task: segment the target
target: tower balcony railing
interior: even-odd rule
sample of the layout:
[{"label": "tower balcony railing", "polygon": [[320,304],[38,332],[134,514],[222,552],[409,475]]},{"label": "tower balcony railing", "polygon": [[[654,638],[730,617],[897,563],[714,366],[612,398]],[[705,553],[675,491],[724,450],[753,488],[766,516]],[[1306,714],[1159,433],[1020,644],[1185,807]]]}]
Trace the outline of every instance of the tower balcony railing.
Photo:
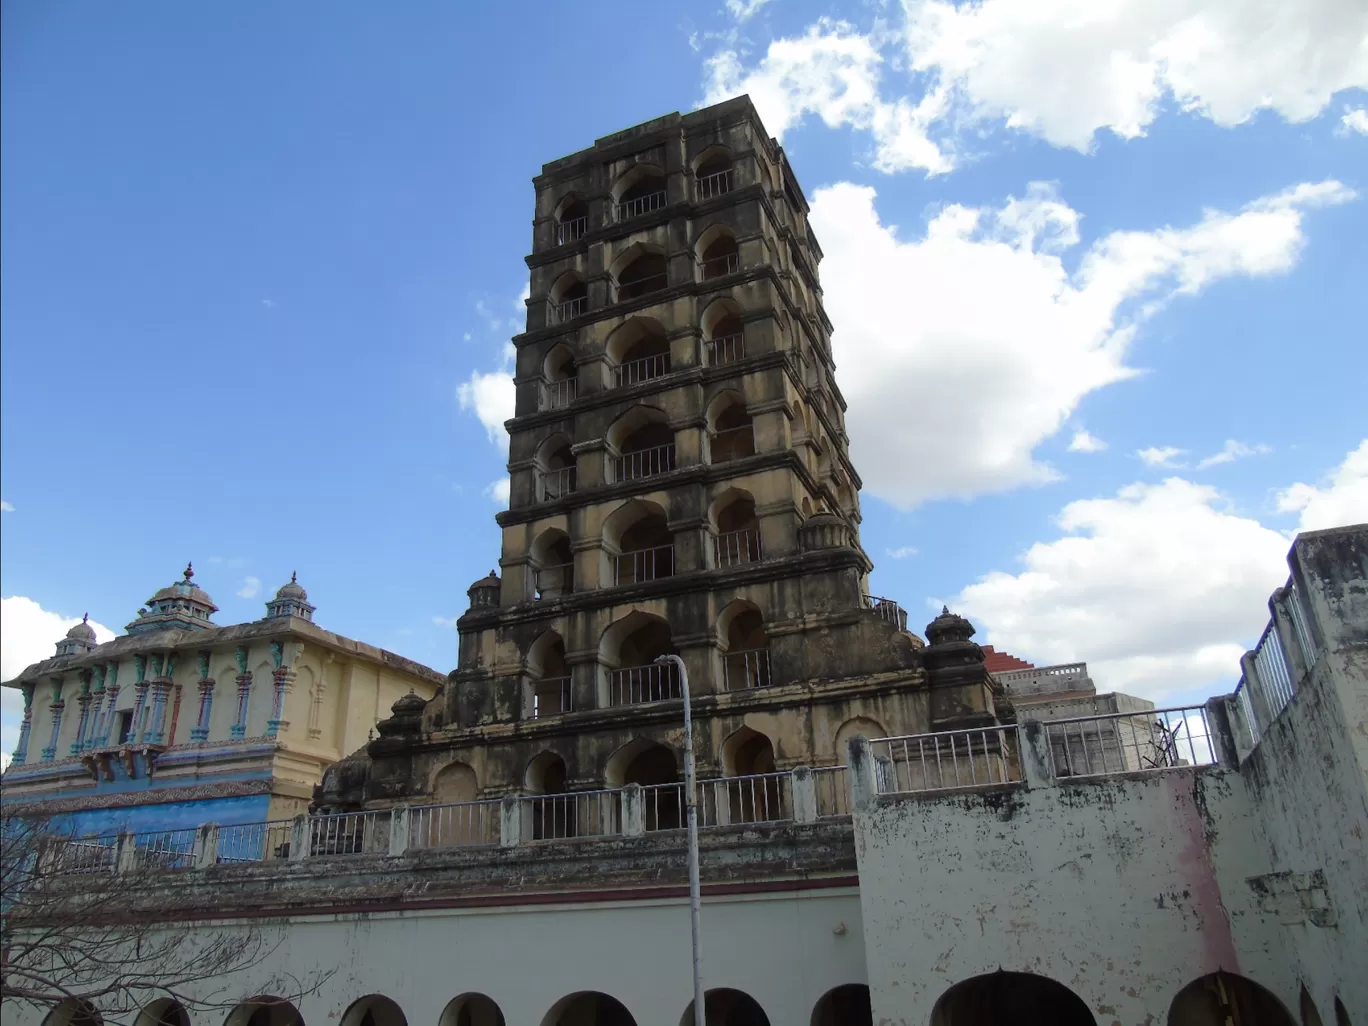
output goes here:
[{"label": "tower balcony railing", "polygon": [[539,478],[539,502],[550,502],[555,501],[575,491],[577,483],[577,467],[572,466],[543,471]]},{"label": "tower balcony railing", "polygon": [[574,562],[567,563],[541,567],[535,571],[534,583],[536,599],[540,600],[560,597],[572,593],[574,586]]},{"label": "tower balcony railing", "polygon": [[707,280],[739,272],[739,253],[734,252],[699,261],[702,279]]},{"label": "tower balcony railing", "polygon": [[728,691],[737,691],[764,687],[768,687],[772,682],[770,667],[770,654],[767,648],[731,651],[723,654],[724,682],[724,689]]},{"label": "tower balcony railing", "polygon": [[670,443],[625,453],[613,458],[614,480],[619,482],[644,478],[666,473],[675,469],[676,450],[675,443]]},{"label": "tower balcony railing", "polygon": [[626,281],[614,282],[614,301],[620,303],[663,290],[668,286],[668,274],[663,272],[656,274],[646,275]]},{"label": "tower balcony railing", "polygon": [[576,298],[557,301],[548,301],[548,318],[551,323],[564,323],[584,314],[588,311],[588,296],[582,296]]},{"label": "tower balcony railing", "polygon": [[861,598],[862,607],[871,610],[881,617],[899,628],[904,628],[907,616],[896,601],[865,594]]},{"label": "tower balcony railing", "polygon": [[666,375],[670,370],[670,353],[660,353],[625,362],[614,370],[616,387],[626,387]]},{"label": "tower balcony railing", "polygon": [[552,410],[565,407],[572,403],[577,396],[577,380],[573,378],[561,380],[543,382],[539,397],[539,410]]},{"label": "tower balcony railing", "polygon": [[615,562],[615,585],[633,584],[673,576],[675,569],[675,557],[674,548],[672,544],[625,552],[618,555]]},{"label": "tower balcony railing", "polygon": [[582,216],[555,223],[555,244],[559,246],[581,239],[587,232],[588,217]]},{"label": "tower balcony railing", "polygon": [[672,663],[664,664],[652,664],[628,667],[610,671],[610,703],[613,707],[681,699],[680,680],[676,666]]},{"label": "tower balcony railing", "polygon": [[756,451],[755,447],[753,425],[747,424],[741,426],[716,432],[710,438],[711,463],[721,463],[754,455]]},{"label": "tower balcony railing", "polygon": [[743,359],[745,354],[743,333],[735,333],[705,341],[708,364],[714,367],[726,365]]},{"label": "tower balcony railing", "polygon": [[613,221],[619,223],[638,217],[657,210],[664,209],[667,203],[667,192],[663,189],[633,199],[613,204],[610,208]]},{"label": "tower balcony railing", "polygon": [[552,678],[542,678],[533,682],[533,698],[532,715],[533,719],[570,712],[572,708],[572,698],[571,677],[564,676]]},{"label": "tower balcony railing", "polygon": [[718,534],[714,539],[715,563],[719,568],[738,566],[760,561],[762,557],[761,550],[761,538],[758,530],[754,528],[745,528]]},{"label": "tower balcony railing", "polygon": [[732,191],[734,186],[733,171],[730,167],[725,170],[698,177],[695,186],[696,200],[701,201],[717,197]]}]

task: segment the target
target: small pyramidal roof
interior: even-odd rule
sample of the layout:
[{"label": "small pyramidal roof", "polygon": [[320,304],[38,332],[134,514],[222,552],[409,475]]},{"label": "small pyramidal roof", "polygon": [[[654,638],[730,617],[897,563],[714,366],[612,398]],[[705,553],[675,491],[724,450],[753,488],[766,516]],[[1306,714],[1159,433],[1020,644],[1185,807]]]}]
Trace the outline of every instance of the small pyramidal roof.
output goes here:
[{"label": "small pyramidal roof", "polygon": [[159,629],[206,629],[214,627],[211,617],[217,608],[209,594],[193,583],[194,572],[192,564],[187,563],[182,579],[157,591],[140,611],[138,617],[125,628],[130,634]]},{"label": "small pyramidal roof", "polygon": [[280,587],[277,591],[274,598],[266,603],[266,619],[294,616],[311,622],[316,607],[309,604],[306,590],[298,583],[297,572],[292,572],[290,581]]}]

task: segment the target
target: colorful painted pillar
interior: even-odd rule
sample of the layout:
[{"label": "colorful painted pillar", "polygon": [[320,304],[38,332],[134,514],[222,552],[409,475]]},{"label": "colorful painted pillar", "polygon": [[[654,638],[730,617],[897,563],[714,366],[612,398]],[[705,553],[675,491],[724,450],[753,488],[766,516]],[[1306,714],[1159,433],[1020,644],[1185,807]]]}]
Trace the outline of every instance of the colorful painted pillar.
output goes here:
[{"label": "colorful painted pillar", "polygon": [[191,732],[191,741],[200,742],[208,739],[210,721],[212,710],[213,693],[215,681],[209,677],[209,662],[210,656],[208,652],[199,652],[198,656],[200,679],[198,684],[199,698],[199,707],[196,723]]},{"label": "colorful painted pillar", "polygon": [[79,756],[84,747],[90,720],[90,704],[92,699],[91,688],[91,670],[84,670],[80,676],[81,681],[80,690],[77,699],[79,712],[77,734],[70,747],[69,752],[70,756]]},{"label": "colorful painted pillar", "polygon": [[283,730],[289,730],[289,722],[283,718],[286,699],[291,692],[296,675],[294,670],[288,666],[280,666],[273,673],[274,691],[272,713],[267,726],[267,736],[275,737]]},{"label": "colorful painted pillar", "polygon": [[13,764],[22,765],[26,760],[32,724],[32,704],[35,688],[34,683],[24,683],[22,687],[24,710],[20,726],[19,738],[13,756]]},{"label": "colorful painted pillar", "polygon": [[129,736],[130,742],[136,743],[141,740],[144,729],[144,713],[149,685],[145,678],[147,667],[147,657],[143,655],[135,655],[134,659],[136,679],[135,684],[135,699],[132,715],[132,725]]},{"label": "colorful painted pillar", "polygon": [[117,714],[117,702],[120,689],[118,682],[118,662],[107,663],[106,686],[106,708],[98,734],[95,740],[95,747],[108,747],[109,739]]},{"label": "colorful painted pillar", "polygon": [[49,745],[42,750],[41,757],[42,761],[51,761],[55,759],[58,738],[65,704],[61,697],[62,677],[52,677],[51,681],[53,690],[50,708],[52,715],[52,725]]},{"label": "colorful painted pillar", "polygon": [[252,674],[247,668],[247,651],[245,647],[238,647],[237,652],[237,659],[240,673],[236,676],[237,692],[237,707],[235,720],[230,732],[231,738],[238,739],[245,737],[246,733],[248,706],[252,681]]},{"label": "colorful painted pillar", "polygon": [[153,657],[154,678],[151,687],[153,701],[149,729],[146,739],[147,743],[159,745],[170,741],[166,738],[167,727],[168,698],[174,683],[173,678],[178,656],[173,652],[167,655],[163,673],[163,658],[159,655]]},{"label": "colorful painted pillar", "polygon": [[92,750],[96,745],[100,736],[106,695],[105,684],[106,667],[102,664],[96,666],[93,671],[93,707],[90,713],[90,721],[82,743],[82,750]]}]

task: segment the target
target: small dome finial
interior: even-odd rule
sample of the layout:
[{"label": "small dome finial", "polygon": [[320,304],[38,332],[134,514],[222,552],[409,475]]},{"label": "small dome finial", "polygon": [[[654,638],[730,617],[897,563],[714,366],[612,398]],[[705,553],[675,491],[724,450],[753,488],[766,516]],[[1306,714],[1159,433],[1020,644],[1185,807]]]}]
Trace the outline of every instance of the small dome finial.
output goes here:
[{"label": "small dome finial", "polygon": [[88,624],[88,612],[83,614],[82,623],[84,624]]},{"label": "small dome finial", "polygon": [[293,584],[297,584],[297,571],[292,571],[291,582]]},{"label": "small dome finial", "polygon": [[943,605],[942,615],[949,615],[950,612],[947,605]]},{"label": "small dome finial", "polygon": [[185,570],[184,571],[184,580],[188,582],[192,579],[194,575],[192,563],[188,562]]}]

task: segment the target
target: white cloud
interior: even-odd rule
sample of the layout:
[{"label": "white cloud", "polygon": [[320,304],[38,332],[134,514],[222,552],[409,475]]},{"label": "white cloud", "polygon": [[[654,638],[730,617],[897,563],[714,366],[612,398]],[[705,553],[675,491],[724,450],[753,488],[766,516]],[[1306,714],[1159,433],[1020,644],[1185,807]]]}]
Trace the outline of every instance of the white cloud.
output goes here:
[{"label": "white cloud", "polygon": [[1364,439],[1329,476],[1322,486],[1297,483],[1279,493],[1276,506],[1279,512],[1295,512],[1300,513],[1298,531],[1304,531],[1351,525],[1368,522],[1368,439]]},{"label": "white cloud", "polygon": [[489,484],[483,491],[486,496],[498,504],[507,505],[510,497],[510,477],[503,477]]},{"label": "white cloud", "polygon": [[[1368,7],[1357,0],[1038,0],[902,0],[902,23],[862,32],[851,24],[822,17],[801,35],[777,39],[750,64],[731,34],[722,36],[725,48],[705,61],[706,103],[749,91],[767,127],[777,137],[812,112],[830,126],[850,126],[870,133],[876,145],[875,166],[889,172],[920,168],[937,174],[953,167],[957,137],[973,140],[983,122],[993,122],[1086,152],[1100,131],[1128,139],[1143,135],[1165,107],[1173,107],[1230,128],[1267,109],[1294,123],[1318,117],[1339,90],[1368,86]],[[729,9],[759,5],[728,0]]]},{"label": "white cloud", "polygon": [[251,599],[255,598],[260,594],[261,588],[261,582],[259,578],[249,575],[244,578],[242,586],[236,592],[237,596],[244,599]]},{"label": "white cloud", "polygon": [[767,130],[778,139],[810,113],[818,115],[828,127],[850,126],[871,132],[876,145],[874,165],[887,172],[921,168],[932,174],[951,170],[954,159],[928,137],[928,127],[944,113],[945,93],[931,92],[914,101],[906,97],[885,101],[879,96],[882,58],[876,36],[861,34],[849,23],[822,18],[802,36],[774,40],[756,66],[747,69],[738,50],[722,50],[705,61],[705,105],[749,93]]},{"label": "white cloud", "polygon": [[1261,109],[1271,109],[1290,122],[1303,122],[1320,115],[1337,91],[1368,85],[1368,7],[1359,0],[1141,0],[1032,0],[983,0],[975,4],[940,0],[904,0],[907,51],[914,70],[926,73],[938,87],[952,87],[979,118],[1003,118],[1009,126],[1043,136],[1054,145],[1088,150],[1096,133],[1106,129],[1125,139],[1143,135],[1169,98],[1183,110],[1227,127],[1245,122]]},{"label": "white cloud", "polygon": [[[81,622],[81,617],[70,617],[43,609],[36,601],[23,596],[12,596],[0,600],[0,680],[9,681],[30,665],[53,656],[56,643],[63,638],[68,630]],[[103,643],[113,639],[115,634],[111,629],[95,621],[90,621],[98,642]],[[11,689],[4,689],[7,709]]]},{"label": "white cloud", "polygon": [[[1034,447],[1061,430],[1085,395],[1133,375],[1124,358],[1142,322],[1179,293],[1192,293],[1223,277],[1273,274],[1292,268],[1303,244],[1302,216],[1308,208],[1351,199],[1354,193],[1335,181],[1301,186],[1258,200],[1236,213],[1209,211],[1192,227],[1110,233],[1088,247],[1070,274],[1062,258],[1079,246],[1079,214],[1041,182],[999,207],[946,206],[933,216],[921,237],[901,238],[898,228],[880,223],[873,189],[844,182],[815,192],[811,219],[826,254],[822,271],[827,313],[839,328],[833,337],[839,380],[849,402],[848,427],[857,463],[871,492],[904,509],[938,497],[968,497],[1057,479],[1057,473],[1033,457]],[[906,401],[914,385],[919,401]]]},{"label": "white cloud", "polygon": [[503,368],[489,373],[473,372],[468,380],[457,387],[457,397],[461,409],[474,412],[485,428],[491,442],[507,452],[508,436],[503,423],[514,416],[516,395],[512,374],[513,348],[510,344],[506,348]]},{"label": "white cloud", "polygon": [[1362,108],[1350,109],[1346,108],[1346,113],[1340,118],[1341,124],[1337,134],[1347,135],[1352,132],[1368,136],[1368,109]]},{"label": "white cloud", "polygon": [[5,500],[0,500],[0,512],[12,512],[16,509],[12,504]]},{"label": "white cloud", "polygon": [[745,22],[755,15],[755,14],[771,0],[726,0],[726,7],[729,14],[738,22]]},{"label": "white cloud", "polygon": [[910,546],[903,546],[886,550],[886,554],[892,559],[899,560],[912,557],[917,555],[919,551],[916,547]]},{"label": "white cloud", "polygon": [[1069,444],[1068,451],[1083,453],[1095,453],[1105,451],[1107,447],[1107,443],[1091,434],[1086,429],[1078,429]]},{"label": "white cloud", "polygon": [[1221,451],[1199,461],[1195,467],[1199,470],[1235,461],[1249,456],[1266,454],[1272,451],[1266,444],[1258,444],[1250,446],[1235,440],[1227,440]]},{"label": "white cloud", "polygon": [[444,628],[455,629],[459,617],[451,617],[433,616],[431,619],[434,625]]},{"label": "white cloud", "polygon": [[260,302],[262,306],[268,309],[275,309],[279,304],[274,300],[262,298]]},{"label": "white cloud", "polygon": [[1136,455],[1147,465],[1153,467],[1162,467],[1171,468],[1185,465],[1176,461],[1178,456],[1185,454],[1186,450],[1173,447],[1150,447],[1145,449],[1137,450]]},{"label": "white cloud", "polygon": [[1226,510],[1216,490],[1175,477],[1158,484],[1136,483],[1122,488],[1115,497],[1070,502],[1057,517],[1061,537],[1034,544],[1023,556],[1021,573],[991,572],[960,592],[951,605],[986,630],[985,642],[1041,664],[1086,660],[1099,691],[1121,690],[1157,700],[1170,693],[1233,683],[1239,674],[1238,659],[1266,624],[1268,595],[1286,579],[1287,539],[1281,533]]}]

